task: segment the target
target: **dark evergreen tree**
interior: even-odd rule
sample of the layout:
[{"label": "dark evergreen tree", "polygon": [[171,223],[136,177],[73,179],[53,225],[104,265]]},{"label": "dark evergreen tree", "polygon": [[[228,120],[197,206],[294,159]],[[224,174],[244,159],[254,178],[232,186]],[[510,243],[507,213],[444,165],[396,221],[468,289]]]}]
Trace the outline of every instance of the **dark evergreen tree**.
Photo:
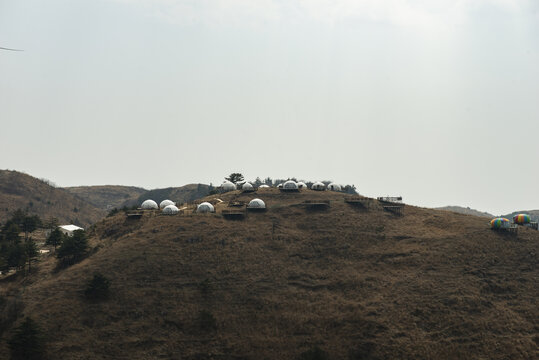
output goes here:
[{"label": "dark evergreen tree", "polygon": [[33,216],[25,216],[22,220],[21,228],[25,233],[25,239],[28,239],[28,235],[34,231],[39,227],[43,225],[42,224],[40,217],[36,215],[31,215]]},{"label": "dark evergreen tree", "polygon": [[40,329],[36,322],[31,319],[28,316],[19,327],[15,331],[14,335],[9,341],[9,347],[11,351],[11,360],[41,360],[45,359],[45,343]]},{"label": "dark evergreen tree", "polygon": [[233,173],[226,177],[225,176],[225,180],[227,180],[235,184],[239,183],[237,182],[241,182],[244,180],[244,176],[240,173]]},{"label": "dark evergreen tree", "polygon": [[84,292],[85,298],[91,301],[96,301],[103,300],[108,298],[110,285],[110,280],[103,275],[99,273],[95,273],[92,279],[88,282]]},{"label": "dark evergreen tree", "polygon": [[39,253],[36,245],[32,238],[30,237],[29,239],[25,241],[24,246],[24,257],[25,261],[28,265],[28,271],[30,274],[31,270],[31,263],[36,260]]},{"label": "dark evergreen tree", "polygon": [[77,230],[73,232],[73,236],[68,236],[64,238],[61,245],[58,249],[57,254],[57,258],[59,259],[59,263],[60,267],[72,265],[80,261],[87,255],[88,251],[88,244],[86,236],[84,230]]},{"label": "dark evergreen tree", "polygon": [[19,227],[14,221],[10,220],[4,225],[4,226],[2,230],[2,240],[6,242],[14,244],[20,242],[20,237],[19,235],[21,231]]},{"label": "dark evergreen tree", "polygon": [[24,266],[26,260],[25,257],[25,250],[23,244],[19,242],[15,243],[9,244],[3,249],[4,260],[8,267],[13,267],[20,268]]},{"label": "dark evergreen tree", "polygon": [[46,240],[45,245],[55,246],[54,247],[55,251],[56,250],[57,246],[61,245],[62,242],[65,236],[59,228],[55,228],[49,235]]},{"label": "dark evergreen tree", "polygon": [[59,223],[58,219],[54,217],[50,217],[44,222],[43,227],[46,229],[48,229],[52,230],[58,227]]}]

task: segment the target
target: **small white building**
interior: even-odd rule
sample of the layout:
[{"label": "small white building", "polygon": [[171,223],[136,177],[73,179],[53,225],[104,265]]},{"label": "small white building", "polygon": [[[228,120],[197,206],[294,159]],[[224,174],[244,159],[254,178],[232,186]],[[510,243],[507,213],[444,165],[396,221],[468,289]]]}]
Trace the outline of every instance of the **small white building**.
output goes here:
[{"label": "small white building", "polygon": [[73,236],[75,230],[84,230],[84,228],[71,224],[68,225],[62,225],[58,227],[62,233],[68,236]]},{"label": "small white building", "polygon": [[159,209],[163,209],[170,205],[174,205],[176,204],[172,201],[167,199],[165,200],[164,200],[160,203],[159,207],[161,208]]},{"label": "small white building", "polygon": [[159,208],[156,202],[150,199],[147,200],[146,200],[141,204],[141,208],[145,210],[152,210],[157,209]]},{"label": "small white building", "polygon": [[215,212],[214,206],[211,203],[207,202],[203,202],[197,206],[197,208],[196,212],[198,213],[202,213]]}]

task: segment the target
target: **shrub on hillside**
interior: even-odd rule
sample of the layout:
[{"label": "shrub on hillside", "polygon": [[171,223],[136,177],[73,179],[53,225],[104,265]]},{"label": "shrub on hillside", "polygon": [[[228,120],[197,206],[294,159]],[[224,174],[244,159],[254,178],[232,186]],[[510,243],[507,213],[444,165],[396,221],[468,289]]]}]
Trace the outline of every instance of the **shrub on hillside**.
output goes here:
[{"label": "shrub on hillside", "polygon": [[211,291],[211,284],[209,280],[209,279],[206,278],[206,279],[199,283],[198,286],[199,289],[204,298],[205,297],[209,296],[209,295]]},{"label": "shrub on hillside", "polygon": [[11,299],[3,298],[3,300],[0,304],[0,337],[3,333],[3,332],[10,328],[13,323],[15,322],[22,312],[24,308],[24,304],[20,300],[16,299]]},{"label": "shrub on hillside", "polygon": [[9,342],[9,346],[11,353],[11,359],[16,360],[41,360],[45,358],[45,346],[43,337],[39,327],[31,318],[27,317],[19,327],[15,331],[15,333]]},{"label": "shrub on hillside", "polygon": [[324,351],[317,346],[315,346],[315,347],[300,354],[297,359],[300,360],[329,360],[329,355]]},{"label": "shrub on hillside", "polygon": [[215,330],[217,329],[217,322],[213,314],[207,310],[203,310],[199,312],[199,313],[196,320],[198,326],[200,330],[206,331]]},{"label": "shrub on hillside", "polygon": [[109,295],[110,280],[103,275],[99,273],[95,273],[92,279],[88,282],[84,291],[84,295],[87,300],[94,301],[98,301],[107,299]]}]

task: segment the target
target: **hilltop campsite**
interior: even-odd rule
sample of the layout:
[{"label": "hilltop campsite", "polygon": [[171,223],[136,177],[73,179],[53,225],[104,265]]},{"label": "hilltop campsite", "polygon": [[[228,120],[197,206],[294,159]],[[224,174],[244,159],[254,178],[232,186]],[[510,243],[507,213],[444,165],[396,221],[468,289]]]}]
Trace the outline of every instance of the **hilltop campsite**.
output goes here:
[{"label": "hilltop campsite", "polygon": [[[388,198],[375,199],[328,190],[297,189],[290,184],[286,187],[229,188],[190,203],[179,204],[175,212],[163,211],[173,204],[145,201],[142,208],[117,212],[88,228],[88,255],[78,263],[59,270],[53,252],[40,257],[37,272],[2,281],[3,336],[7,336],[21,318],[31,317],[47,336],[47,350],[50,357],[134,359],[160,358],[205,359],[306,358],[315,353],[330,359],[439,358],[532,358],[538,355],[537,260],[539,232],[523,226],[515,236],[490,230],[485,218],[411,206]],[[96,273],[110,283],[106,299],[97,302],[85,299],[81,292]],[[12,320],[6,318],[7,311],[14,312]]]}]

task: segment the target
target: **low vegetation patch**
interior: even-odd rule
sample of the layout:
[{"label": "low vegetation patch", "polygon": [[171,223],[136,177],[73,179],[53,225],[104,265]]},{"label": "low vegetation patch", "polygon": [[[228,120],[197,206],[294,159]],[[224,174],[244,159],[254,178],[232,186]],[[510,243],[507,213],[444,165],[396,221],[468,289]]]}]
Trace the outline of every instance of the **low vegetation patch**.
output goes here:
[{"label": "low vegetation patch", "polygon": [[11,360],[41,360],[45,359],[45,342],[40,328],[35,321],[34,321],[29,317],[27,317],[20,326],[16,329],[14,334],[9,341],[9,346],[11,353]]},{"label": "low vegetation patch", "polygon": [[110,289],[110,280],[103,275],[99,273],[95,273],[92,279],[88,282],[84,291],[84,295],[87,300],[92,301],[98,301],[105,300],[109,297]]}]

